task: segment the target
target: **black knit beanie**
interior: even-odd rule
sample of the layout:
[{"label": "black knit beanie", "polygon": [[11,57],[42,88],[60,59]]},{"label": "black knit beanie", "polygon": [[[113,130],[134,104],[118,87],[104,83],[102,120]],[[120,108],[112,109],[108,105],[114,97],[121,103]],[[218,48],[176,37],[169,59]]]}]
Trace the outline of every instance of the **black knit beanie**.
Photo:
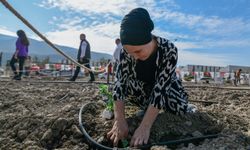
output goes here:
[{"label": "black knit beanie", "polygon": [[129,12],[123,19],[121,23],[120,32],[120,37],[122,45],[143,45],[149,43],[152,39],[151,31],[154,29],[154,25],[147,10],[143,8],[136,8]]}]

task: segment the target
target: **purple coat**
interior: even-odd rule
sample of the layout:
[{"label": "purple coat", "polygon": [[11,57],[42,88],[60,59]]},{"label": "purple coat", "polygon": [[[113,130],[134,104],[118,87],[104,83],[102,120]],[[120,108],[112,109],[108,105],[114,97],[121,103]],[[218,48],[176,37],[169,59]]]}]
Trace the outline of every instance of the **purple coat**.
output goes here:
[{"label": "purple coat", "polygon": [[16,49],[20,51],[18,53],[17,56],[20,57],[27,57],[28,55],[28,46],[25,45],[21,43],[21,39],[19,37],[16,42]]}]

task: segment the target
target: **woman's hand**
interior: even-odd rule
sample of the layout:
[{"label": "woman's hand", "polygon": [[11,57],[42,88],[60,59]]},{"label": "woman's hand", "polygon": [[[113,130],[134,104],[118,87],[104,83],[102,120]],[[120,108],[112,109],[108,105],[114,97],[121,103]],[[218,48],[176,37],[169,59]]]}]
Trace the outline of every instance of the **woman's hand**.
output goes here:
[{"label": "woman's hand", "polygon": [[130,142],[130,147],[137,147],[141,145],[147,144],[150,134],[150,128],[148,127],[142,126],[140,125],[136,130],[134,133],[134,134]]},{"label": "woman's hand", "polygon": [[150,104],[146,112],[140,125],[136,130],[130,142],[130,146],[133,147],[138,147],[140,145],[147,144],[149,138],[150,132],[150,130],[159,112],[159,109],[156,108],[151,105]]},{"label": "woman's hand", "polygon": [[17,48],[14,54],[14,58],[17,59],[18,57],[19,50]]},{"label": "woman's hand", "polygon": [[128,135],[128,126],[126,121],[125,118],[123,119],[115,120],[113,127],[109,133],[108,131],[107,137],[108,135],[108,139],[109,137],[111,141],[113,141],[114,146],[117,146],[119,141],[120,140],[125,139]]},{"label": "woman's hand", "polygon": [[17,53],[15,53],[14,56],[15,59],[19,58],[17,57]]}]

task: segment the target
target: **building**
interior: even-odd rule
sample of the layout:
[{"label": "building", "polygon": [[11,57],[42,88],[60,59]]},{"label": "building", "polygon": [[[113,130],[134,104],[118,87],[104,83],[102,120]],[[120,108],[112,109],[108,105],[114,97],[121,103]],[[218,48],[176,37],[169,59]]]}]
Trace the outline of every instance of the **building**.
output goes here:
[{"label": "building", "polygon": [[220,66],[211,66],[197,65],[187,65],[187,70],[190,72],[219,72],[220,70],[221,69],[225,67]]},{"label": "building", "polygon": [[214,66],[196,65],[189,65],[185,66],[179,66],[176,70],[177,74],[182,78],[183,78],[186,76],[190,77],[191,78],[195,81],[198,81],[208,77],[213,79],[215,81],[221,81],[225,79],[228,80],[234,80],[234,72],[240,69],[242,70],[241,77],[243,84],[246,82],[249,82],[250,74],[250,67],[246,66],[243,66],[229,65],[225,67],[221,66]]},{"label": "building", "polygon": [[238,70],[239,69],[243,70],[242,71],[242,73],[246,73],[249,74],[250,72],[250,67],[246,66],[242,66],[228,65],[228,66],[224,68],[227,73],[232,73]]},{"label": "building", "polygon": [[225,73],[221,72],[221,69],[223,69],[226,67],[218,66],[213,66],[197,65],[188,65],[186,66],[181,66],[177,68],[180,70],[181,77],[184,77],[186,75],[196,76],[198,79],[202,78],[208,74],[213,78],[218,77],[224,76],[222,75]]}]

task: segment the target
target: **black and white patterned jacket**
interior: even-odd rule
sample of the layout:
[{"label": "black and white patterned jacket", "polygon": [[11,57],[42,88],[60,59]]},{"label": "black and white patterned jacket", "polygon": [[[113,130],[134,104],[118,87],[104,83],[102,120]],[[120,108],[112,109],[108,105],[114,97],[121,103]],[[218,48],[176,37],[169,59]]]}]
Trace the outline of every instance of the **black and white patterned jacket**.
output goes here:
[{"label": "black and white patterned jacket", "polygon": [[155,37],[158,45],[156,60],[156,64],[157,68],[156,69],[155,76],[156,82],[151,92],[147,92],[143,90],[144,83],[136,78],[136,73],[135,68],[136,64],[136,60],[123,49],[120,56],[120,63],[118,65],[114,90],[113,96],[115,101],[118,100],[124,100],[131,95],[135,96],[140,101],[141,105],[146,105],[150,104],[159,109],[163,108],[172,110],[174,113],[179,112],[179,109],[185,109],[187,102],[187,95],[179,80],[177,79],[175,71],[177,63],[178,55],[177,48],[169,40],[159,37]]}]

